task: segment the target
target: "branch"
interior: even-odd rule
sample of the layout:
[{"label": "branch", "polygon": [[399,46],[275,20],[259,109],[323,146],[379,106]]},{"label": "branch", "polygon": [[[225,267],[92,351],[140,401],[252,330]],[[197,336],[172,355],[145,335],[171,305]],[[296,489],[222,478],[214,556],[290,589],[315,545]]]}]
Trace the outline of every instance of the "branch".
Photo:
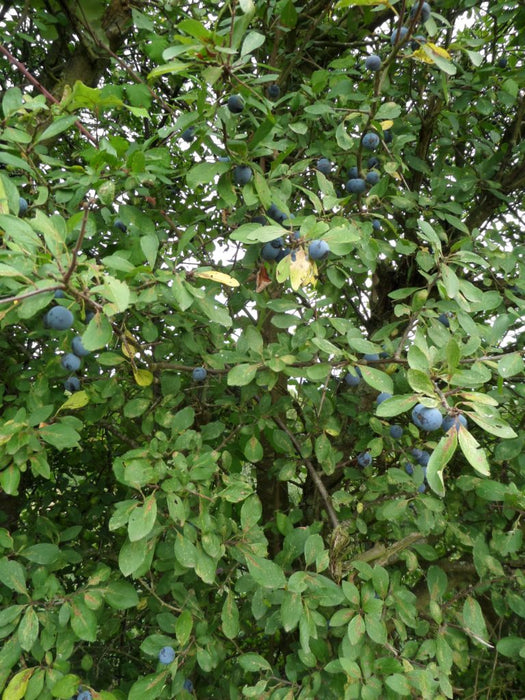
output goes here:
[{"label": "branch", "polygon": [[325,486],[311,461],[307,458],[303,457],[300,443],[282,420],[279,417],[275,416],[273,418],[280,428],[285,431],[291,440],[297,452],[306,465],[310,475],[316,486],[323,500],[329,517],[333,527],[336,528],[339,524],[339,520],[331,502],[331,498]]},{"label": "branch", "polygon": [[[48,101],[54,104],[60,104],[58,100],[29,72],[26,66],[15,58],[4,46],[0,44],[0,51],[9,61],[13,65],[24,75],[26,79],[44,95]],[[75,121],[75,125],[79,131],[95,145],[98,147],[98,143],[96,139],[83,125],[80,121]]]}]

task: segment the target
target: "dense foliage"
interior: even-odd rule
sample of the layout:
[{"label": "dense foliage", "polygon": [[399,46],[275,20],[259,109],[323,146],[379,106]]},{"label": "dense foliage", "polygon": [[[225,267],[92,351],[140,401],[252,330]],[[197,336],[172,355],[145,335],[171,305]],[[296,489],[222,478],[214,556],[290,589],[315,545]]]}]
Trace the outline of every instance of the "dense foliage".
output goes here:
[{"label": "dense foliage", "polygon": [[524,373],[525,10],[520,3],[437,0],[433,2],[253,0],[131,3],[125,0],[37,0],[4,3],[0,12],[1,129],[0,134],[0,391],[0,689],[5,700],[64,698],[268,698],[277,699],[520,698],[525,684],[524,589],[525,442]]}]

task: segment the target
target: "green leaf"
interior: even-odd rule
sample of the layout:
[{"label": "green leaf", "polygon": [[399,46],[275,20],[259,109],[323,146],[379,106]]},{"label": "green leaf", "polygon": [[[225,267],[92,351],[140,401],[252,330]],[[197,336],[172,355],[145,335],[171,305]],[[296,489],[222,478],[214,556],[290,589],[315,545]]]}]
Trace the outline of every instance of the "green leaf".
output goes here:
[{"label": "green leaf", "polygon": [[184,610],[177,618],[175,625],[175,633],[179,644],[182,648],[186,645],[190,637],[193,627],[193,619],[190,611]]},{"label": "green leaf", "polygon": [[488,639],[488,634],[484,618],[481,607],[477,600],[471,596],[468,596],[465,600],[463,606],[463,621],[465,632],[478,640],[486,643]]},{"label": "green leaf", "polygon": [[149,235],[141,237],[140,241],[141,249],[145,256],[147,261],[152,269],[155,265],[155,264],[159,247],[159,240],[157,235]]},{"label": "green leaf", "polygon": [[168,670],[162,672],[151,674],[135,681],[128,693],[128,700],[140,700],[151,699],[153,700],[161,694],[165,686],[168,675]]},{"label": "green leaf", "polygon": [[254,653],[245,653],[238,657],[237,661],[241,667],[246,671],[252,672],[263,671],[271,671],[271,666],[265,658],[258,654]]},{"label": "green leaf", "polygon": [[256,31],[250,31],[246,36],[242,44],[240,55],[243,56],[247,55],[251,53],[265,42],[266,36]]},{"label": "green leaf", "polygon": [[252,435],[246,443],[244,449],[244,454],[247,460],[254,463],[259,461],[263,458],[264,454],[262,445],[256,437]]},{"label": "green leaf", "polygon": [[[104,278],[104,284],[94,289],[110,303],[104,306],[105,311],[110,315],[123,312],[128,308],[130,301],[130,289],[126,283],[109,275]],[[88,348],[83,341],[84,345],[87,349],[97,349],[95,348]],[[96,317],[90,323],[90,324],[98,318]],[[84,335],[88,333],[89,329]],[[101,347],[99,344],[97,347]]]},{"label": "green leaf", "polygon": [[483,56],[480,52],[476,51],[469,50],[465,48],[466,49],[463,49],[468,56],[471,62],[475,67],[479,67],[483,61]]},{"label": "green leaf", "polygon": [[235,598],[232,592],[229,591],[224,601],[221,613],[222,629],[225,636],[229,639],[233,639],[238,635],[240,630],[239,617],[239,610],[236,603]]},{"label": "green leaf", "polygon": [[197,39],[206,40],[213,38],[213,33],[203,24],[197,20],[192,18],[186,18],[178,23],[177,28],[181,31]]},{"label": "green leaf", "polygon": [[263,243],[271,241],[286,234],[286,230],[282,226],[272,225],[266,226],[259,224],[249,223],[251,224],[244,224],[233,231],[230,235],[230,240],[239,241],[248,244]]},{"label": "green leaf", "polygon": [[69,115],[60,117],[54,120],[43,132],[39,134],[35,143],[39,143],[48,139],[51,139],[64,132],[73,126],[78,119],[76,115]]},{"label": "green leaf", "polygon": [[476,487],[476,493],[482,498],[488,501],[504,501],[506,496],[511,494],[508,486],[499,482],[492,480],[483,480]]},{"label": "green leaf", "polygon": [[218,495],[228,501],[234,503],[244,500],[253,493],[253,486],[245,481],[235,479],[222,490]]},{"label": "green leaf", "polygon": [[490,476],[490,469],[485,452],[480,446],[476,439],[472,435],[464,426],[460,426],[458,433],[459,442],[461,449],[467,460],[477,472],[485,476]]},{"label": "green leaf", "polygon": [[40,565],[49,565],[55,562],[60,556],[60,550],[57,545],[50,543],[40,543],[32,545],[25,548],[20,551],[20,556]]},{"label": "green leaf", "polygon": [[134,587],[130,583],[122,581],[111,581],[104,590],[104,597],[107,603],[115,610],[123,610],[136,607],[139,602],[139,597]]},{"label": "green leaf", "polygon": [[145,539],[134,542],[126,541],[121,548],[119,553],[118,562],[120,570],[124,576],[130,575],[137,571],[144,561],[147,553],[147,543]]},{"label": "green leaf", "polygon": [[68,409],[71,410],[76,410],[85,406],[89,403],[90,400],[87,392],[82,390],[83,391],[78,391],[69,396],[66,400],[57,410],[57,414],[61,411]]},{"label": "green leaf", "polygon": [[82,334],[82,344],[86,350],[93,351],[104,347],[111,342],[113,335],[112,325],[104,314],[97,313],[90,321],[85,332]]},{"label": "green leaf", "polygon": [[85,603],[77,596],[71,600],[71,616],[70,620],[71,626],[76,635],[82,640],[90,642],[96,641],[97,635],[97,619],[95,613],[87,607]]},{"label": "green leaf", "polygon": [[441,273],[442,277],[448,297],[452,299],[456,297],[459,291],[459,280],[457,276],[453,270],[449,266],[442,264],[440,268]]},{"label": "green leaf", "polygon": [[280,614],[283,627],[286,632],[289,632],[296,628],[303,613],[303,608],[301,595],[298,593],[289,591],[285,591],[281,604]]},{"label": "green leaf", "polygon": [[9,87],[3,92],[2,99],[2,107],[3,113],[6,118],[21,108],[23,104],[23,100],[22,91],[17,87]]},{"label": "green leaf", "polygon": [[46,245],[49,250],[55,257],[61,255],[67,251],[67,228],[65,220],[57,215],[50,217],[45,216],[40,210],[37,210],[31,224],[35,230],[43,235]]},{"label": "green leaf", "polygon": [[181,433],[188,429],[193,425],[195,418],[195,409],[191,406],[187,406],[179,411],[172,417],[171,422],[171,429],[177,433]]},{"label": "green leaf", "polygon": [[433,450],[427,466],[426,478],[430,486],[435,493],[442,497],[444,496],[445,492],[443,476],[443,471],[445,467],[452,458],[457,447],[457,434],[454,429],[440,439],[439,443]]},{"label": "green leaf", "polygon": [[3,557],[0,561],[0,581],[4,585],[18,593],[27,595],[27,590],[25,580],[23,567],[17,562]]},{"label": "green leaf", "polygon": [[376,409],[376,414],[381,417],[392,417],[408,411],[419,401],[418,397],[412,394],[408,395],[395,395],[379,404]]},{"label": "green leaf", "polygon": [[401,106],[393,102],[388,102],[381,104],[376,114],[375,113],[375,118],[377,121],[388,120],[393,120],[400,116],[402,110]]},{"label": "green leaf", "polygon": [[327,363],[318,363],[313,365],[306,368],[306,374],[309,380],[316,382],[323,382],[330,376],[332,369],[332,365]]},{"label": "green leaf", "polygon": [[[42,248],[42,243],[39,237],[27,222],[22,220],[15,216],[7,214],[0,214],[0,227],[5,233],[5,239],[11,243],[12,249],[25,255],[32,256],[36,250]],[[3,160],[0,156],[0,162]]]},{"label": "green leaf", "polygon": [[250,383],[255,377],[260,365],[258,364],[254,364],[243,363],[233,367],[228,373],[227,378],[227,384],[230,386],[244,386]]},{"label": "green leaf", "polygon": [[389,676],[385,679],[385,685],[393,691],[398,695],[403,697],[411,695],[411,687],[408,680],[405,676],[398,673],[396,673]]},{"label": "green leaf", "polygon": [[387,630],[384,621],[374,615],[366,615],[365,617],[365,622],[366,632],[368,636],[373,641],[378,644],[383,645],[387,642]]},{"label": "green leaf", "polygon": [[434,386],[427,373],[416,369],[409,369],[407,372],[407,380],[413,390],[422,394],[433,395],[435,390]]},{"label": "green leaf", "polygon": [[286,583],[286,579],[281,567],[271,560],[249,553],[245,553],[246,560],[249,571],[256,582],[263,588],[275,589],[284,588]]},{"label": "green leaf", "polygon": [[421,348],[417,344],[412,344],[409,348],[407,356],[408,361],[410,368],[423,372],[428,374],[430,366],[429,360],[427,356]]},{"label": "green leaf", "polygon": [[324,541],[322,537],[318,534],[311,534],[307,539],[304,546],[305,562],[307,566],[314,564],[319,556],[325,551]]},{"label": "green leaf", "polygon": [[497,651],[504,656],[518,660],[523,657],[523,654],[525,650],[525,640],[523,637],[511,636],[500,638],[496,646]]},{"label": "green leaf", "polygon": [[341,149],[345,151],[349,150],[353,147],[354,143],[354,139],[349,135],[344,122],[340,122],[336,129],[335,135],[337,144]]},{"label": "green leaf", "polygon": [[422,219],[417,222],[421,231],[417,232],[419,237],[435,246],[437,250],[441,250],[441,243],[440,239],[438,235],[430,224]]},{"label": "green leaf", "polygon": [[0,472],[0,487],[5,493],[13,496],[18,495],[18,489],[20,482],[21,475],[20,473],[20,469],[13,464],[11,464]]},{"label": "green leaf", "polygon": [[43,440],[53,446],[58,450],[62,450],[78,446],[81,436],[72,426],[64,423],[57,422],[53,424],[45,426],[38,431]]},{"label": "green leaf", "polygon": [[32,607],[28,607],[19,624],[18,631],[18,640],[22,649],[29,652],[32,648],[38,637],[39,627],[39,622],[36,613]]},{"label": "green leaf", "polygon": [[501,377],[506,378],[514,376],[523,373],[524,369],[524,361],[520,354],[516,352],[501,358],[498,363],[498,372]]},{"label": "green leaf", "polygon": [[189,170],[186,176],[186,181],[189,188],[194,189],[203,184],[211,183],[213,181],[220,175],[230,170],[232,166],[228,163],[215,161],[213,162],[206,162],[200,163]]},{"label": "green leaf", "polygon": [[135,542],[145,537],[150,533],[154,526],[157,514],[157,506],[155,496],[156,495],[152,494],[144,500],[144,505],[136,508],[131,512],[128,523],[128,535],[131,542]]},{"label": "green leaf", "polygon": [[255,494],[245,500],[241,508],[241,526],[243,530],[249,530],[258,523],[262,515],[262,505],[260,499]]},{"label": "green leaf", "polygon": [[335,627],[344,625],[348,625],[349,621],[353,618],[355,614],[355,610],[348,608],[341,608],[334,613],[330,619],[330,626]]},{"label": "green leaf", "polygon": [[150,71],[147,77],[148,80],[153,80],[164,75],[182,73],[188,69],[188,64],[182,62],[180,61],[174,60],[164,64],[162,64]]},{"label": "green leaf", "polygon": [[382,371],[372,367],[361,365],[360,366],[362,377],[367,384],[380,392],[387,392],[393,395],[394,391],[392,378],[389,375]]},{"label": "green leaf", "polygon": [[372,579],[375,591],[383,598],[387,596],[389,585],[389,575],[387,570],[381,566],[377,565],[373,568]]},{"label": "green leaf", "polygon": [[434,600],[439,601],[443,598],[448,586],[448,581],[446,573],[438,566],[432,565],[428,567],[427,576],[427,585],[431,599]]},{"label": "green leaf", "polygon": [[62,698],[70,698],[78,693],[78,688],[81,682],[79,677],[73,674],[67,674],[58,680],[52,687],[52,693],[53,697]]},{"label": "green leaf", "polygon": [[516,432],[499,416],[492,416],[489,418],[482,416],[475,411],[471,411],[467,415],[484,430],[489,433],[505,439],[509,439],[518,437]]},{"label": "green leaf", "polygon": [[329,341],[323,338],[313,338],[312,343],[322,351],[329,355],[339,356],[342,354],[342,350],[338,347]]},{"label": "green leaf", "polygon": [[449,374],[453,374],[458,366],[461,355],[461,351],[459,346],[455,338],[451,338],[447,344],[446,349],[447,363],[447,367]]},{"label": "green leaf", "polygon": [[365,621],[361,615],[362,614],[358,614],[349,622],[347,632],[349,640],[352,645],[358,644],[365,633],[366,629]]},{"label": "green leaf", "polygon": [[13,605],[0,610],[0,627],[6,626],[20,617],[26,606],[22,605]]}]

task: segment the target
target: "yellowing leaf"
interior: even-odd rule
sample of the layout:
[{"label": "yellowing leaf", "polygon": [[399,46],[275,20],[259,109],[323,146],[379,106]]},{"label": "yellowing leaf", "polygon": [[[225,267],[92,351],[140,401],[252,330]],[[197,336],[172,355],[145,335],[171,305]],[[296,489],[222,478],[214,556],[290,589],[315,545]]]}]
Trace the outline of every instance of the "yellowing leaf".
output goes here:
[{"label": "yellowing leaf", "polygon": [[21,671],[14,676],[9,683],[2,696],[3,700],[21,700],[25,695],[29,681],[33,673],[37,669],[33,668],[29,668]]},{"label": "yellowing leaf", "polygon": [[149,370],[139,369],[133,369],[133,373],[136,383],[140,386],[149,386],[153,381],[153,374]]},{"label": "yellowing leaf", "polygon": [[434,64],[442,71],[450,75],[454,75],[457,71],[456,66],[451,61],[451,55],[445,49],[429,42],[422,46],[412,54],[412,57],[422,62],[430,64]]},{"label": "yellowing leaf", "polygon": [[122,346],[122,350],[123,354],[129,358],[133,357],[138,351],[138,344],[135,338],[130,332],[126,330],[123,339]]},{"label": "yellowing leaf", "polygon": [[0,177],[0,214],[9,214],[9,209],[7,197],[2,179]]},{"label": "yellowing leaf", "polygon": [[278,262],[276,269],[276,278],[279,283],[283,283],[287,279],[289,278],[290,274],[290,255],[286,255],[283,259]]},{"label": "yellowing leaf", "polygon": [[238,287],[240,284],[238,280],[227,274],[219,271],[211,270],[197,270],[194,274],[195,277],[197,277],[214,281],[231,287]]},{"label": "yellowing leaf", "polygon": [[384,130],[382,131],[388,130],[393,126],[394,122],[393,120],[386,120],[381,122],[380,121],[381,128]]},{"label": "yellowing leaf", "polygon": [[384,5],[390,7],[389,0],[340,0],[335,9],[343,9],[350,6],[365,6]]},{"label": "yellowing leaf", "polygon": [[89,397],[85,391],[79,391],[72,394],[58,409],[57,413],[62,410],[66,409],[70,409],[72,410],[80,408],[88,404],[89,402]]}]

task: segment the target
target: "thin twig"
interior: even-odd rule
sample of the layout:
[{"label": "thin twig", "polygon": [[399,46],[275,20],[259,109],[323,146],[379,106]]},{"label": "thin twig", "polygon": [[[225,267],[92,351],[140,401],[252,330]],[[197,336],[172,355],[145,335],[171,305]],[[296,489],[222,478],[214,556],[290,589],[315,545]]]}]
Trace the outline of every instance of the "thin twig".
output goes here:
[{"label": "thin twig", "polygon": [[64,284],[67,285],[69,280],[75,269],[78,255],[81,248],[86,231],[90,206],[90,202],[85,202],[83,206],[84,210],[81,228],[75,247],[72,252],[72,258],[71,263],[63,278]]},{"label": "thin twig", "polygon": [[22,301],[22,300],[44,293],[64,288],[61,284],[56,286],[44,288],[30,291],[20,294],[0,299],[0,304]]}]

